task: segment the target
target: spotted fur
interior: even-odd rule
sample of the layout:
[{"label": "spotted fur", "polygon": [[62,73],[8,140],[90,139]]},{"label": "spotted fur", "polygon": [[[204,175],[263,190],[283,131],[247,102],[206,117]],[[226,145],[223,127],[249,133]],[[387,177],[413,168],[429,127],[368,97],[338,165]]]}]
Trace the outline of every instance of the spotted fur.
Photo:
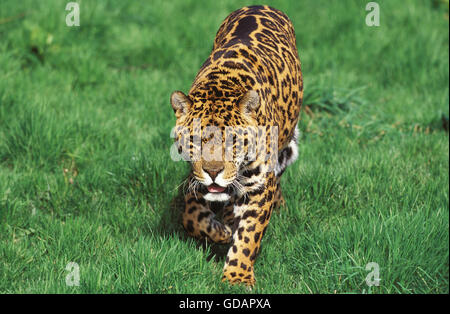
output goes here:
[{"label": "spotted fur", "polygon": [[[280,11],[267,6],[253,6],[240,9],[230,14],[221,25],[216,35],[212,52],[200,69],[187,95],[177,91],[172,94],[171,101],[177,120],[176,125],[178,150],[190,153],[196,148],[202,148],[210,142],[219,141],[226,142],[225,137],[216,138],[205,135],[205,126],[215,126],[223,132],[227,127],[243,128],[260,127],[264,130],[265,141],[262,145],[276,144],[277,150],[274,168],[269,165],[273,160],[261,158],[250,160],[244,156],[236,155],[233,160],[207,160],[203,158],[191,161],[192,170],[188,179],[189,187],[185,197],[185,208],[183,216],[183,224],[189,235],[199,238],[205,238],[217,243],[230,243],[223,273],[223,280],[232,283],[244,283],[251,286],[255,283],[254,264],[260,249],[261,240],[265,232],[273,210],[282,203],[280,179],[285,170],[298,156],[297,142],[298,138],[297,124],[303,96],[303,86],[294,30],[290,19]],[[249,132],[237,132],[233,150],[242,147],[248,148]],[[217,220],[211,205],[219,202],[223,207],[222,221]],[[195,141],[196,131],[202,134],[201,141]],[[216,186],[221,192],[211,192],[211,186]],[[196,119],[202,123],[195,124]]]}]

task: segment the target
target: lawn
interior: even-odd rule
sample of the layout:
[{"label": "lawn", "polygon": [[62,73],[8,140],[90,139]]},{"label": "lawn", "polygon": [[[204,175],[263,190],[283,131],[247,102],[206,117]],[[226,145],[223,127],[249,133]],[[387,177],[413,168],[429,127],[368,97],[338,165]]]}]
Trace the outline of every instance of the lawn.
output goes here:
[{"label": "lawn", "polygon": [[[186,236],[180,222],[179,186],[189,170],[188,164],[170,160],[170,132],[176,121],[168,98],[173,90],[188,91],[193,78],[212,48],[213,38],[222,20],[234,10],[257,1],[208,1],[188,0],[166,1],[80,1],[80,27],[66,26],[66,1],[1,0],[0,9],[0,293],[249,293],[245,288],[220,283],[225,247],[202,243]],[[366,25],[366,1],[265,1],[288,14],[294,24],[304,77],[305,99],[300,125],[299,159],[287,171],[282,181],[286,205],[273,214],[255,268],[257,283],[251,293],[449,293],[449,32],[448,1],[380,1],[380,27]],[[368,286],[365,277],[373,278],[368,263],[379,265],[379,285]],[[79,269],[78,286],[74,274],[73,262]]]}]

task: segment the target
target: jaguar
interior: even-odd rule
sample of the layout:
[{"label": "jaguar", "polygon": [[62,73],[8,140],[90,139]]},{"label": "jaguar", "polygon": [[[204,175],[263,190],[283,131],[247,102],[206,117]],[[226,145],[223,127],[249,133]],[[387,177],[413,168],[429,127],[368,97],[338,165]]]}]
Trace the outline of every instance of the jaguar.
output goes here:
[{"label": "jaguar", "polygon": [[[192,237],[229,245],[224,267],[222,281],[250,286],[255,284],[254,265],[261,248],[261,242],[274,209],[284,203],[281,188],[281,177],[287,167],[297,159],[299,131],[297,126],[303,98],[303,81],[295,34],[292,22],[283,12],[268,6],[249,6],[234,11],[222,22],[216,35],[211,53],[199,70],[187,94],[175,90],[169,98],[176,117],[174,144],[180,156],[189,162],[191,170],[186,182],[188,187],[185,192],[182,222],[185,230]],[[216,208],[221,207],[220,216]]]}]

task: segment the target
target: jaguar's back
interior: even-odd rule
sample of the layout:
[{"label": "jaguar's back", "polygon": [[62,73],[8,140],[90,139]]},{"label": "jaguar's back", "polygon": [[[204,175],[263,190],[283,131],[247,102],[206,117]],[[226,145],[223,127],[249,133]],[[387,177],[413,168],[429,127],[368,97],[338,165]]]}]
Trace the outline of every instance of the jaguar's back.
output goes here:
[{"label": "jaguar's back", "polygon": [[221,25],[216,35],[212,52],[199,71],[190,90],[189,94],[197,101],[204,103],[217,99],[235,104],[240,97],[248,90],[254,90],[258,92],[261,102],[257,115],[258,125],[275,125],[279,127],[279,150],[287,145],[294,134],[294,130],[297,123],[303,96],[303,86],[300,63],[297,50],[295,34],[291,21],[283,12],[267,6],[253,6],[239,9],[228,16]]}]

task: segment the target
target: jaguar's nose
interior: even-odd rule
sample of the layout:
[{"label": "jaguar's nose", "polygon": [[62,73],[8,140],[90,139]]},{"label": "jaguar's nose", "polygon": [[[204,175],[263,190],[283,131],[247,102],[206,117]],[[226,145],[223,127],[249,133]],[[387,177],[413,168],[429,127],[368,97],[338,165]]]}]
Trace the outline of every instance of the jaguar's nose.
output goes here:
[{"label": "jaguar's nose", "polygon": [[207,173],[208,173],[212,180],[214,181],[217,176],[224,168],[223,162],[218,164],[213,164],[205,165],[203,166],[203,170]]},{"label": "jaguar's nose", "polygon": [[220,171],[213,171],[204,169],[205,171],[206,172],[207,172],[213,181],[214,181]]}]

